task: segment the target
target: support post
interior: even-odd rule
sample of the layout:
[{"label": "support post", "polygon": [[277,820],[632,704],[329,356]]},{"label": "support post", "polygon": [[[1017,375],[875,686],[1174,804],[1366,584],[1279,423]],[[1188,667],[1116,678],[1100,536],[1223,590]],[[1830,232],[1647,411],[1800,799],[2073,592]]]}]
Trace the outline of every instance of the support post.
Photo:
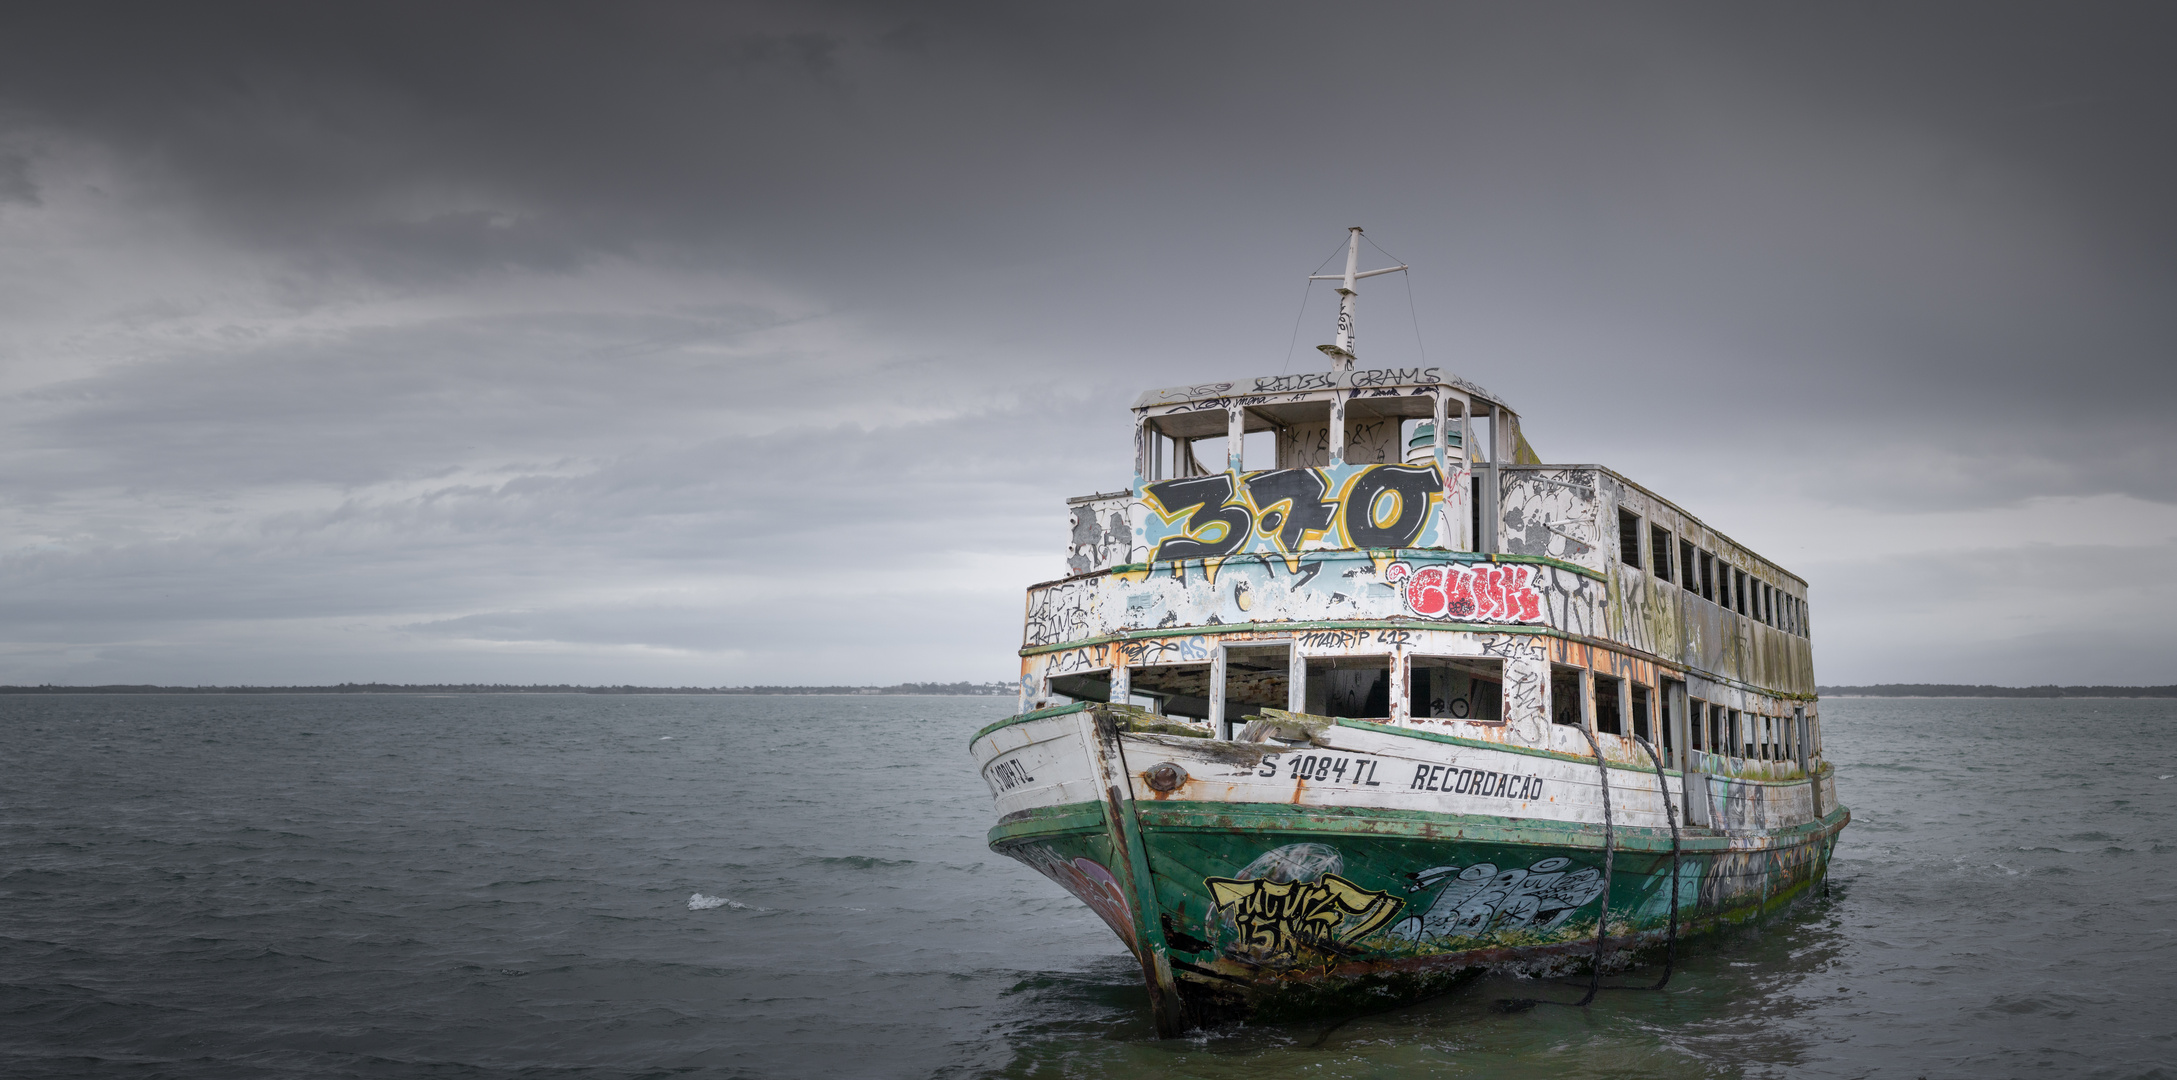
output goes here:
[{"label": "support post", "polygon": [[1390,682],[1387,692],[1390,719],[1393,724],[1404,723],[1411,719],[1410,690],[1410,655],[1402,648],[1393,648],[1388,675]]},{"label": "support post", "polygon": [[1208,692],[1209,706],[1209,724],[1216,739],[1228,741],[1233,737],[1226,719],[1226,702],[1227,650],[1225,646],[1217,645],[1212,652]]},{"label": "support post", "polygon": [[1579,720],[1581,729],[1592,734],[1595,730],[1594,683],[1594,675],[1591,669],[1583,666],[1578,669]]},{"label": "support post", "polygon": [[1237,474],[1244,470],[1244,439],[1245,417],[1243,408],[1236,406],[1228,407],[1227,471]]},{"label": "support post", "polygon": [[1344,464],[1343,458],[1345,447],[1346,391],[1334,390],[1330,406],[1330,413],[1328,425],[1328,464],[1333,468]]},{"label": "support post", "polygon": [[1301,653],[1296,640],[1288,650],[1288,687],[1287,710],[1296,713],[1306,712],[1307,696],[1307,672],[1306,659]]},{"label": "support post", "polygon": [[1111,670],[1109,700],[1115,704],[1129,704],[1131,695],[1131,669],[1125,663],[1123,655],[1115,655],[1120,652],[1116,645],[1111,648],[1118,662],[1114,664]]},{"label": "support post", "polygon": [[1668,722],[1672,725],[1673,765],[1682,772],[1687,771],[1691,760],[1691,726],[1688,715],[1688,698],[1685,682],[1676,680],[1668,682],[1667,709]]}]

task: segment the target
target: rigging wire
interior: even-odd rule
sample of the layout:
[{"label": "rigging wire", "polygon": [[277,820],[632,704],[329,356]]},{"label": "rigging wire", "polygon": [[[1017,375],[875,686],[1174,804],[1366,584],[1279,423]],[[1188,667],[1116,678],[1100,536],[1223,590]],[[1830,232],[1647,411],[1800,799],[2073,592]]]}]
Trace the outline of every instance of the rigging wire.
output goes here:
[{"label": "rigging wire", "polygon": [[1304,317],[1308,298],[1312,295],[1312,289],[1315,274],[1319,272],[1334,259],[1345,244],[1341,243],[1310,272],[1309,279],[1303,293],[1303,300],[1296,314],[1295,324],[1289,340],[1288,352],[1279,375],[1284,375],[1289,369],[1295,347],[1297,343],[1297,334]]},{"label": "rigging wire", "polygon": [[[1417,347],[1423,366],[1427,364],[1426,350],[1418,323],[1418,314],[1411,283],[1410,269],[1401,271],[1409,297],[1409,310],[1416,338]],[[1361,237],[1387,258],[1403,267],[1408,265],[1405,261],[1397,257],[1378,244],[1364,232]]]}]

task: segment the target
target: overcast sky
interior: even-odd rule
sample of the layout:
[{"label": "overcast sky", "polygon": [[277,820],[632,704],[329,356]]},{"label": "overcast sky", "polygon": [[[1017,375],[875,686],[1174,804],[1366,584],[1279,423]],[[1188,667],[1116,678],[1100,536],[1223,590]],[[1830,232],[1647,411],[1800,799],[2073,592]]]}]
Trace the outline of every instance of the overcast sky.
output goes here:
[{"label": "overcast sky", "polygon": [[1025,585],[1062,574],[1066,496],[1123,487],[1130,473],[1127,403],[1144,387],[1321,367],[1333,298],[1303,280],[1356,224],[1414,272],[1363,286],[1358,350],[1367,364],[1437,362],[1507,397],[1545,460],[1610,464],[1810,580],[1820,681],[2177,682],[2177,422],[2177,9],[2164,5],[1044,5],[414,4],[12,5],[0,27],[0,683],[313,683],[345,680],[733,684],[1012,678]]}]

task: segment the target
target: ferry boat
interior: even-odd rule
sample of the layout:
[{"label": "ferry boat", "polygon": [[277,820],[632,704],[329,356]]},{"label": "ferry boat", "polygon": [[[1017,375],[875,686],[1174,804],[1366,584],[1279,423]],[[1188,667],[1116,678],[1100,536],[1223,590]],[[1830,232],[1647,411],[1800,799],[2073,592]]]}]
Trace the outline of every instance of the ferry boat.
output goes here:
[{"label": "ferry boat", "polygon": [[1139,961],[1160,1035],[1247,1015],[1286,1015],[1441,990],[1478,972],[1591,973],[1789,902],[1821,881],[1847,814],[1823,757],[1805,581],[1626,476],[1601,465],[1542,463],[1505,398],[1435,366],[1367,368],[1356,359],[1356,284],[1406,267],[1359,271],[1361,229],[1351,229],[1337,287],[1341,304],[1329,370],[1152,389],[1133,404],[1135,477],[1125,490],[1072,498],[1066,576],[1027,589],[1018,714],[974,733],[969,749],[997,804],[989,846],[1043,873],[1099,914]]}]

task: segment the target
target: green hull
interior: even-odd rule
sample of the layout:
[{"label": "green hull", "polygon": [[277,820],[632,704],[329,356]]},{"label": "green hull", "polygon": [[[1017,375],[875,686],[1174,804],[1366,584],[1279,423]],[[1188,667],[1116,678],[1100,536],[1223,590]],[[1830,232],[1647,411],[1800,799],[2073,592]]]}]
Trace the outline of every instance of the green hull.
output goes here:
[{"label": "green hull", "polygon": [[[1673,838],[1668,830],[1616,828],[1606,865],[1604,828],[1587,825],[1403,811],[1179,801],[1139,802],[1115,798],[1011,814],[990,832],[991,848],[1038,869],[1096,910],[1142,962],[1161,1031],[1172,1032],[1237,1016],[1289,1014],[1337,1007],[1343,1000],[1432,993],[1488,968],[1544,974],[1584,965],[1595,956],[1598,917],[1607,909],[1606,959],[1663,943],[1672,933]],[[1688,830],[1677,840],[1676,934],[1682,938],[1751,917],[1799,896],[1821,879],[1848,812],[1838,807],[1819,822],[1751,835]]]}]

